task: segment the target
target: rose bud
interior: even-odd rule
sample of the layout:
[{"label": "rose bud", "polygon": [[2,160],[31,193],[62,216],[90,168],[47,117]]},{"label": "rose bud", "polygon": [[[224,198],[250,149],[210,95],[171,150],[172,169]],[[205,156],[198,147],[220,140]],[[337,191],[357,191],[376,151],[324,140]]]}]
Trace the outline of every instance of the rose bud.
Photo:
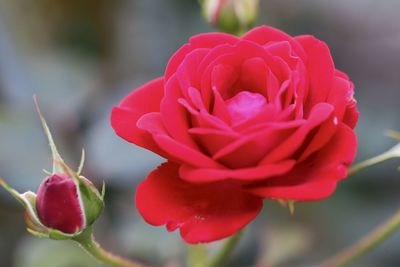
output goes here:
[{"label": "rose bud", "polygon": [[74,181],[64,173],[59,173],[48,177],[42,182],[37,193],[36,206],[37,213],[42,224],[46,226],[60,231],[66,233],[72,234],[78,232],[84,228],[85,222],[84,212],[81,206],[78,194],[78,190]]},{"label": "rose bud", "polygon": [[22,203],[26,210],[26,218],[27,228],[30,233],[37,236],[55,239],[70,239],[80,236],[87,228],[90,232],[90,227],[102,212],[104,205],[104,183],[101,195],[90,181],[80,175],[83,166],[84,158],[83,152],[79,170],[75,172],[65,164],[58,152],[46,123],[40,111],[35,99],[38,111],[44,130],[49,141],[53,159],[53,172],[47,177],[43,181],[39,187],[37,194],[30,191],[21,194],[7,185],[1,178],[0,185],[13,195],[12,196]]},{"label": "rose bud", "polygon": [[254,23],[257,17],[257,12],[259,1],[257,0],[204,0],[202,3],[203,14],[207,21],[212,25],[216,27],[225,32],[232,33],[240,33],[245,31],[251,27]]}]

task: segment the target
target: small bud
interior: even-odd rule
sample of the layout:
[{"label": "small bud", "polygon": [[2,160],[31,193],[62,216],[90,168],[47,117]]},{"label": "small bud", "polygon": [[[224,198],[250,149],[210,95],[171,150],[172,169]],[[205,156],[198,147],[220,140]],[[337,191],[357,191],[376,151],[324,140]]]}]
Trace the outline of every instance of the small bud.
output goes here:
[{"label": "small bud", "polygon": [[83,209],[79,199],[77,186],[71,177],[63,173],[58,173],[46,178],[41,184],[38,190],[36,200],[36,208],[38,216],[42,224],[50,228],[56,229],[62,232],[72,234],[79,232],[85,227],[85,218]]},{"label": "small bud", "polygon": [[28,230],[31,234],[41,237],[56,239],[70,239],[78,236],[91,226],[101,213],[104,207],[104,183],[101,194],[91,182],[80,174],[84,161],[84,152],[82,152],[82,156],[78,171],[75,172],[65,164],[58,151],[55,145],[49,129],[46,123],[35,99],[37,109],[43,128],[48,139],[53,159],[53,172],[45,172],[49,174],[44,180],[39,187],[37,194],[29,191],[22,194],[11,188],[4,180],[0,179],[0,185],[8,191],[15,198],[22,203],[26,210],[26,222]]},{"label": "small bud", "polygon": [[203,0],[201,3],[204,16],[209,23],[214,26],[225,32],[236,34],[242,33],[246,31],[253,26],[257,17],[259,2],[259,0]]}]

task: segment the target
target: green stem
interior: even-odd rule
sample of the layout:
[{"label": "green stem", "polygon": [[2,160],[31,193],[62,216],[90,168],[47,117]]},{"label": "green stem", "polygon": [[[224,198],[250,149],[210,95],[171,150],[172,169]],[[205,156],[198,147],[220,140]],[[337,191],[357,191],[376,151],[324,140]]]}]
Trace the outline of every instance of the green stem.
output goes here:
[{"label": "green stem", "polygon": [[207,258],[207,253],[205,248],[204,245],[200,244],[196,245],[192,245],[188,247],[188,266],[193,267],[202,267],[206,266]]},{"label": "green stem", "polygon": [[146,267],[143,265],[117,255],[115,255],[103,249],[95,240],[93,235],[90,231],[82,237],[76,240],[85,251],[99,261],[108,265],[116,267]]},{"label": "green stem", "polygon": [[346,266],[354,260],[360,257],[380,244],[389,237],[395,232],[400,229],[400,210],[399,210],[394,214],[386,221],[373,230],[368,234],[353,245],[345,249],[339,253],[335,256],[323,262],[318,266],[329,267],[339,267]]},{"label": "green stem", "polygon": [[236,246],[239,242],[240,238],[242,237],[243,231],[243,230],[237,233],[233,236],[228,239],[221,250],[219,252],[210,262],[208,266],[209,267],[219,267],[223,266],[225,262],[226,262]]},{"label": "green stem", "polygon": [[354,165],[349,169],[348,176],[350,176],[366,168],[376,165],[385,161],[389,159],[393,158],[393,157],[392,153],[386,152],[379,155],[361,162]]}]

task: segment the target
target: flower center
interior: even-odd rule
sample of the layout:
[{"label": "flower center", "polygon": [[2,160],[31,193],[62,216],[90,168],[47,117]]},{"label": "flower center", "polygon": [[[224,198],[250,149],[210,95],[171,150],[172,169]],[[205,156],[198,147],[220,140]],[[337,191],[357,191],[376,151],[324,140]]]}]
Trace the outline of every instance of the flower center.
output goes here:
[{"label": "flower center", "polygon": [[253,117],[259,113],[263,108],[266,104],[266,100],[264,96],[258,93],[254,93],[247,91],[241,91],[233,97],[227,100],[226,103],[231,119],[233,125],[238,124],[243,122]]}]

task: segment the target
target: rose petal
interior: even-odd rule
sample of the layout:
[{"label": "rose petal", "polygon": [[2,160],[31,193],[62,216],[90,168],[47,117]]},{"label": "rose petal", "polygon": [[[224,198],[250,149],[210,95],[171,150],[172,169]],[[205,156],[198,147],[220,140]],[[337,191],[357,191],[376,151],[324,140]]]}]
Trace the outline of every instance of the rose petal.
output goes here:
[{"label": "rose petal", "polygon": [[225,102],[218,90],[217,87],[213,86],[212,85],[213,96],[214,100],[212,114],[213,115],[219,118],[228,124],[231,124],[231,120],[229,112]]},{"label": "rose petal", "polygon": [[241,67],[240,81],[242,85],[242,90],[252,92],[256,92],[261,94],[268,98],[268,94],[266,90],[267,86],[267,77],[269,74],[269,69],[266,64],[264,60],[258,57],[250,58],[244,61]]},{"label": "rose petal", "polygon": [[230,236],[238,231],[254,219],[262,207],[262,200],[243,191],[240,186],[230,183],[192,184],[184,181],[179,178],[178,169],[179,165],[171,163],[165,163],[149,175],[139,186],[136,193],[136,204],[140,213],[148,223],[156,226],[165,225],[170,232],[179,228],[182,238],[188,243],[210,242]]},{"label": "rose petal", "polygon": [[281,58],[288,64],[291,69],[294,69],[298,62],[299,62],[299,58],[295,53],[289,41],[277,41],[264,46],[266,50],[268,50],[271,54],[275,56],[279,56]]},{"label": "rose petal", "polygon": [[213,33],[205,33],[196,35],[191,37],[189,41],[191,45],[192,45],[197,48],[201,47],[202,48],[212,48],[222,44],[234,44],[240,40],[236,36],[224,33],[221,33],[215,32]]},{"label": "rose petal", "polygon": [[208,128],[192,128],[187,131],[197,140],[197,143],[203,147],[207,151],[209,155],[213,155],[217,151],[232,142],[240,137],[239,134],[232,131],[225,131],[216,129]]},{"label": "rose petal", "polygon": [[221,33],[208,33],[204,34],[200,34],[192,37],[189,41],[191,43],[183,45],[177,52],[176,51],[169,61],[166,68],[165,75],[165,80],[168,80],[176,71],[186,55],[192,51],[197,48],[211,48],[221,44],[232,44],[236,43],[239,39],[232,35]]},{"label": "rose petal", "polygon": [[152,112],[154,113],[149,113],[142,116],[138,122],[138,127],[151,133],[154,141],[158,146],[166,154],[168,159],[172,159],[179,162],[185,162],[192,165],[206,167],[219,167],[220,165],[206,155],[199,151],[183,144],[170,137],[166,131],[163,124],[161,114],[156,112]]},{"label": "rose petal", "polygon": [[249,192],[261,197],[294,200],[302,201],[317,200],[325,198],[332,194],[336,187],[337,182],[346,177],[348,167],[355,157],[357,142],[354,132],[346,124],[341,124],[336,133],[329,143],[311,159],[306,161],[292,169],[289,173],[282,176],[267,180],[262,183],[249,186]]},{"label": "rose petal", "polygon": [[348,106],[344,115],[343,119],[343,123],[347,124],[350,128],[354,129],[358,120],[359,114],[359,112],[356,105],[356,101],[354,100],[353,104],[348,105]]},{"label": "rose petal", "polygon": [[213,159],[233,169],[256,166],[259,162],[271,150],[280,144],[284,140],[295,132],[297,128],[301,127],[305,123],[302,121],[292,121],[285,123],[279,123],[273,124],[260,131],[243,136],[236,141],[231,143],[214,154]]},{"label": "rose petal", "polygon": [[162,118],[163,123],[169,135],[174,139],[179,142],[194,149],[198,149],[198,147],[193,141],[188,132],[190,120],[188,119],[187,110],[179,99],[182,97],[182,93],[175,75],[173,75],[168,81],[165,86],[165,97],[162,99],[161,104],[160,111]]},{"label": "rose petal", "polygon": [[241,37],[243,39],[252,41],[262,45],[265,45],[271,42],[282,41],[288,41],[295,52],[298,56],[304,59],[306,57],[304,51],[300,45],[290,36],[284,32],[274,28],[265,25],[254,28]]},{"label": "rose petal", "polygon": [[278,163],[272,164],[262,165],[254,167],[235,169],[234,170],[226,168],[218,168],[211,169],[194,167],[189,165],[182,165],[180,169],[180,176],[185,180],[196,183],[202,183],[220,181],[228,179],[233,179],[245,182],[253,182],[265,179],[286,173],[297,163],[293,160],[286,160]]},{"label": "rose petal", "polygon": [[305,142],[304,142],[303,146],[307,147],[302,152],[301,150],[301,155],[298,160],[298,162],[300,162],[304,160],[315,152],[319,150],[325,146],[330,140],[335,133],[339,123],[337,116],[336,118],[333,114],[315,130],[316,131],[314,135],[310,135],[311,140],[309,143]]},{"label": "rose petal", "polygon": [[121,137],[127,141],[143,147],[163,156],[163,153],[153,141],[149,133],[140,129],[136,125],[141,116],[149,112],[158,112],[160,108],[160,103],[164,93],[164,89],[163,78],[158,78],[148,83],[133,91],[123,99],[119,105],[113,108],[111,115],[111,124],[115,132]]},{"label": "rose petal", "polygon": [[349,96],[350,95],[352,91],[351,84],[349,81],[342,78],[336,76],[332,81],[332,88],[327,98],[326,102],[327,102],[331,104],[335,107],[335,114],[340,122],[341,122],[347,107],[347,103],[350,101]]},{"label": "rose petal", "polygon": [[309,75],[310,85],[311,87],[308,93],[308,99],[305,105],[306,110],[305,113],[306,115],[316,103],[324,102],[327,98],[332,86],[332,82],[334,78],[335,69],[334,65],[329,48],[325,43],[319,40],[312,36],[306,35],[294,37],[303,47],[307,55],[306,65]]},{"label": "rose petal", "polygon": [[189,88],[193,87],[197,88],[200,87],[200,81],[197,76],[197,69],[204,57],[209,53],[209,49],[197,49],[187,54],[181,63],[174,75],[180,84],[180,88],[184,97],[188,99],[188,92]]},{"label": "rose petal", "polygon": [[265,164],[281,160],[292,156],[295,152],[303,143],[308,134],[316,127],[317,127],[331,115],[334,109],[332,105],[325,103],[320,103],[315,106],[312,110],[310,116],[305,124],[301,127],[291,136],[269,153],[261,160],[260,164]]}]

